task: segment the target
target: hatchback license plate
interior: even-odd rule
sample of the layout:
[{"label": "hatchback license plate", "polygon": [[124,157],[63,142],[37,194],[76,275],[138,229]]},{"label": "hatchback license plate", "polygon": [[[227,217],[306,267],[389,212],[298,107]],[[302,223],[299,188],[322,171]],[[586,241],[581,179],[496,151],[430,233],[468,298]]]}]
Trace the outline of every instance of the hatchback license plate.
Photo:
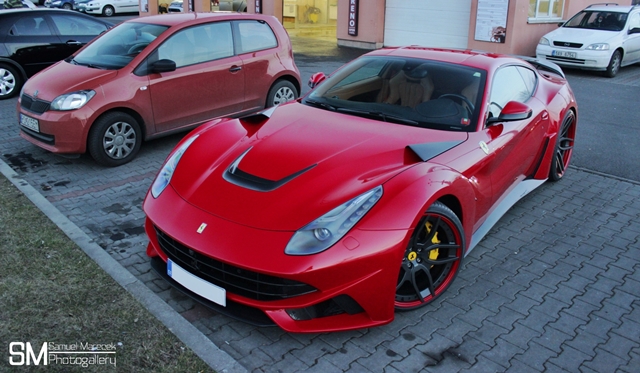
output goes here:
[{"label": "hatchback license plate", "polygon": [[36,132],[40,132],[39,129],[39,124],[38,120],[27,116],[23,114],[20,114],[20,125],[21,125],[31,130]]},{"label": "hatchback license plate", "polygon": [[572,58],[576,58],[577,55],[576,52],[572,52],[564,51],[553,50],[552,53],[553,56],[562,57]]},{"label": "hatchback license plate", "polygon": [[194,275],[182,268],[174,262],[168,259],[167,264],[167,274],[173,279],[191,291],[205,298],[222,306],[226,307],[226,290],[202,279]]}]

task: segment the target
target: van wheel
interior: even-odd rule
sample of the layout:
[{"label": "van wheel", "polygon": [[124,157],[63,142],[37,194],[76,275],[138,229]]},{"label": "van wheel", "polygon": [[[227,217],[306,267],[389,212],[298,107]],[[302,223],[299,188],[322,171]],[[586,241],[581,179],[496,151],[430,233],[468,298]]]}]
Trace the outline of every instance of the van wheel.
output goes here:
[{"label": "van wheel", "polygon": [[88,148],[89,152],[96,162],[104,166],[113,167],[122,165],[131,161],[137,154],[141,146],[141,140],[142,134],[138,122],[131,116],[125,113],[119,112],[113,112],[100,117],[94,124],[89,133],[88,140]]},{"label": "van wheel", "polygon": [[290,101],[297,99],[298,94],[297,90],[294,85],[290,82],[286,80],[279,80],[273,85],[269,91],[266,104],[266,107],[270,107]]},{"label": "van wheel", "polygon": [[10,65],[0,64],[0,100],[7,99],[12,97],[16,95],[20,90],[23,84],[22,79],[20,75],[16,69]]}]

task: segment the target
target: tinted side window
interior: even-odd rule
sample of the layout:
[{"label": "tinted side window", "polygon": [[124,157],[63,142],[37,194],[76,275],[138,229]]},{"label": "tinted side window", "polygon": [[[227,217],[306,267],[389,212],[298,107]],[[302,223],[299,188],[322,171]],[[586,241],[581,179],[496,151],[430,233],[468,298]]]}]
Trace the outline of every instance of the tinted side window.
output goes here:
[{"label": "tinted side window", "polygon": [[239,38],[239,53],[245,53],[272,48],[277,47],[277,40],[272,30],[267,23],[256,21],[241,21],[237,23]]},{"label": "tinted side window", "polygon": [[231,26],[230,22],[218,22],[192,27],[178,32],[172,36],[157,49],[158,59],[169,59],[175,62],[177,68],[231,56],[234,54],[233,49]]},{"label": "tinted side window", "polygon": [[63,15],[51,15],[52,19],[59,31],[61,35],[65,35],[78,36],[82,35],[95,36],[99,35],[101,32],[106,31],[107,27],[100,23],[78,17]]},{"label": "tinted side window", "polygon": [[494,117],[498,116],[502,108],[510,101],[526,102],[530,97],[532,93],[531,87],[525,82],[519,68],[515,66],[508,66],[499,69],[494,77],[491,90],[490,101],[490,109],[491,113]]},{"label": "tinted side window", "polygon": [[527,89],[529,93],[529,96],[531,96],[535,90],[536,85],[537,81],[537,77],[535,73],[531,70],[527,68],[523,67],[517,67],[517,69],[521,75]]},{"label": "tinted side window", "polygon": [[41,35],[51,35],[53,34],[47,23],[43,17],[32,17],[28,16],[17,19],[9,31],[9,35],[18,36],[22,36],[27,35],[32,36]]}]

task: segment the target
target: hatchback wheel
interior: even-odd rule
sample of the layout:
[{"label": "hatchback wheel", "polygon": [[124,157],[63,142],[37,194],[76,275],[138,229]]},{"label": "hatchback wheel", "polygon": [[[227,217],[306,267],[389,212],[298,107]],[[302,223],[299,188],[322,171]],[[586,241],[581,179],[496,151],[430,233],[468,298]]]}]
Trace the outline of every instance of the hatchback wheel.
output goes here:
[{"label": "hatchback wheel", "polygon": [[605,72],[605,76],[612,78],[615,77],[619,70],[621,66],[622,55],[620,51],[621,50],[616,50],[613,54],[610,60],[610,62]]},{"label": "hatchback wheel", "polygon": [[66,3],[63,5],[63,9],[70,10],[72,9],[72,5],[70,3]]},{"label": "hatchback wheel", "polygon": [[435,202],[424,214],[415,229],[408,247],[405,252],[400,268],[396,290],[395,301],[395,307],[399,310],[408,310],[424,306],[432,301],[444,292],[450,285],[456,277],[462,263],[464,246],[464,238],[463,229],[459,219],[448,207],[439,202]]},{"label": "hatchback wheel", "polygon": [[0,64],[0,100],[10,98],[16,95],[20,91],[22,84],[22,80],[16,69],[11,66],[3,64]]},{"label": "hatchback wheel", "polygon": [[125,113],[117,112],[112,112],[103,116],[96,121],[90,131],[88,139],[88,149],[92,157],[100,164],[105,166],[114,167],[130,162],[137,154],[140,148],[142,134],[138,122],[131,116]]},{"label": "hatchback wheel", "polygon": [[565,115],[557,135],[556,143],[550,169],[549,178],[550,181],[558,181],[563,177],[570,162],[574,144],[576,129],[576,118],[573,111],[569,110]]},{"label": "hatchback wheel", "polygon": [[113,7],[106,5],[103,9],[102,14],[107,17],[113,16],[115,12]]},{"label": "hatchback wheel", "polygon": [[266,107],[270,107],[290,101],[297,99],[298,94],[297,90],[294,85],[290,82],[285,80],[280,80],[273,85],[269,92],[267,100]]}]

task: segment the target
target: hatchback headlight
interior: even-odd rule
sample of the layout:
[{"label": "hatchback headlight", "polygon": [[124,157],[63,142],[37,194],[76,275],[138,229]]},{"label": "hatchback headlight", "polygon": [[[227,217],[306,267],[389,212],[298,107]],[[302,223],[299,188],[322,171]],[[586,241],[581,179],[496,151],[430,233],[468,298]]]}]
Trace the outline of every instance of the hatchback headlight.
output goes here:
[{"label": "hatchback headlight", "polygon": [[548,39],[544,37],[540,37],[542,38],[540,39],[538,44],[541,45],[550,45],[550,43]]},{"label": "hatchback headlight", "polygon": [[73,110],[78,109],[82,107],[95,95],[95,91],[91,90],[84,90],[61,95],[55,98],[51,103],[50,108],[54,110],[63,111]]},{"label": "hatchback headlight", "polygon": [[290,240],[285,249],[285,253],[291,255],[308,255],[320,253],[333,245],[345,235],[375,204],[381,198],[383,191],[383,186],[378,186],[343,204],[334,209],[297,231]]},{"label": "hatchback headlight", "polygon": [[598,50],[600,51],[605,50],[609,50],[609,44],[605,43],[596,43],[590,45],[585,49],[590,50]]},{"label": "hatchback headlight", "polygon": [[151,193],[154,198],[158,198],[159,196],[165,189],[168,186],[174,172],[180,159],[187,149],[199,135],[195,135],[184,142],[169,158],[165,163],[153,183],[151,189]]}]

